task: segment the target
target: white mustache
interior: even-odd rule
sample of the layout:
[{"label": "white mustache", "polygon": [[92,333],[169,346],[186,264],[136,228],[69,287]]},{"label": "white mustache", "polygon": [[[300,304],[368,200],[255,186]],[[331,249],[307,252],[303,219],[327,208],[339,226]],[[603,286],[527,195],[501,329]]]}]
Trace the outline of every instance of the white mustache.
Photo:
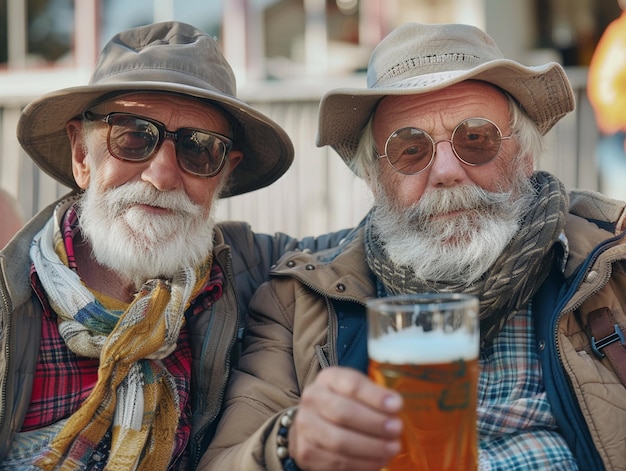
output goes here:
[{"label": "white mustache", "polygon": [[501,192],[497,193],[489,192],[475,185],[468,185],[461,187],[449,188],[432,191],[425,193],[415,205],[407,210],[408,219],[414,221],[419,224],[426,224],[432,217],[456,211],[463,211],[480,210],[483,212],[491,213],[495,211],[499,211],[500,206],[505,202],[509,200],[511,196],[511,192]]},{"label": "white mustache", "polygon": [[119,214],[125,212],[130,207],[137,205],[146,205],[166,209],[176,213],[192,217],[198,215],[203,209],[191,201],[187,195],[182,191],[170,192],[166,192],[158,190],[148,183],[140,182],[133,182],[108,190],[101,195],[101,204],[109,206],[113,209],[114,214]]}]

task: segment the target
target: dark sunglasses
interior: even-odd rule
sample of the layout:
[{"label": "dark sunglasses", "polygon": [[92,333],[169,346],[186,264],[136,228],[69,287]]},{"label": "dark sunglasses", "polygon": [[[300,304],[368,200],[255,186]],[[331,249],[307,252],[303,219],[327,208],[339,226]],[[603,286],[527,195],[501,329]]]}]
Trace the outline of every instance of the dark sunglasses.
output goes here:
[{"label": "dark sunglasses", "polygon": [[128,113],[118,112],[101,115],[88,111],[84,111],[83,118],[90,121],[101,121],[108,124],[107,144],[108,150],[113,157],[121,160],[135,162],[143,162],[154,156],[165,139],[170,138],[174,141],[176,152],[177,161],[180,167],[184,172],[201,177],[212,177],[218,174],[224,166],[228,154],[234,144],[229,137],[210,131],[191,128],[181,128],[176,131],[168,131],[164,124],[146,117]]},{"label": "dark sunglasses", "polygon": [[477,166],[485,164],[493,160],[499,153],[502,140],[511,139],[510,135],[504,137],[496,124],[485,118],[474,117],[463,120],[453,130],[451,139],[444,139],[436,141],[425,131],[418,128],[406,127],[393,132],[386,140],[383,156],[377,153],[379,159],[386,158],[393,169],[399,173],[409,175],[417,174],[427,169],[434,160],[437,144],[441,142],[449,142],[456,157],[465,164],[471,166]]}]

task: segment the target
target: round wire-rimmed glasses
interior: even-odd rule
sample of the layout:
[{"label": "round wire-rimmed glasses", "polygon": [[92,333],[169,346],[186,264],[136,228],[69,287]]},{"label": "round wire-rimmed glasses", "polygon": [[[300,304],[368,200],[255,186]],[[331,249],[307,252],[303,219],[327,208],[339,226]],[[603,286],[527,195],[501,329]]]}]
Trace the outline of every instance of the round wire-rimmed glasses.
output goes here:
[{"label": "round wire-rimmed glasses", "polygon": [[450,139],[443,139],[436,141],[425,130],[408,126],[395,131],[386,140],[383,155],[377,153],[377,159],[386,158],[391,166],[396,172],[407,175],[412,175],[420,173],[430,167],[435,157],[437,144],[441,142],[450,142],[454,155],[463,163],[469,166],[480,166],[492,161],[498,155],[503,140],[511,139],[511,135],[503,136],[498,126],[492,121],[486,118],[475,117],[462,120],[454,129]]}]

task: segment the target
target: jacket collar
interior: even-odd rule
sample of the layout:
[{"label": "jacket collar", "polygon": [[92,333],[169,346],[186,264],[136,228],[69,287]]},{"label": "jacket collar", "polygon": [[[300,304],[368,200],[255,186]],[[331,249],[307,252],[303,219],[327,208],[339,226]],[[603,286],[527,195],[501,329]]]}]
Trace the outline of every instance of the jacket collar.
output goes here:
[{"label": "jacket collar", "polygon": [[375,281],[366,261],[364,242],[364,229],[362,225],[353,230],[338,247],[314,253],[296,251],[288,253],[280,259],[270,273],[273,277],[294,277],[313,290],[333,299],[357,302],[363,304],[366,298],[375,296]]}]

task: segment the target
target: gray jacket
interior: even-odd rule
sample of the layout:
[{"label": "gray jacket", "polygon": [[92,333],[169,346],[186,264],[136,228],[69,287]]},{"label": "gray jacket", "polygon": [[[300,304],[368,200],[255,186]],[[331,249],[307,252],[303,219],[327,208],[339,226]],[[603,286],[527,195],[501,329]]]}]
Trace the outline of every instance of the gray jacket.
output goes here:
[{"label": "gray jacket", "polygon": [[[342,231],[315,238],[305,238],[300,241],[279,232],[273,236],[254,233],[247,223],[229,222],[219,225],[215,232],[214,260],[223,270],[225,277],[222,297],[208,310],[194,316],[189,323],[192,351],[192,431],[190,439],[189,469],[194,469],[213,432],[215,420],[218,416],[230,370],[230,360],[238,339],[239,321],[245,314],[249,300],[257,287],[268,278],[269,269],[283,253],[292,249],[315,250],[335,246],[347,231]],[[55,202],[36,215],[0,253],[0,462],[4,459],[14,436],[20,429],[29,405],[40,341],[42,307],[31,287],[29,275],[30,266],[29,247],[34,236],[50,218],[57,203]]]}]

